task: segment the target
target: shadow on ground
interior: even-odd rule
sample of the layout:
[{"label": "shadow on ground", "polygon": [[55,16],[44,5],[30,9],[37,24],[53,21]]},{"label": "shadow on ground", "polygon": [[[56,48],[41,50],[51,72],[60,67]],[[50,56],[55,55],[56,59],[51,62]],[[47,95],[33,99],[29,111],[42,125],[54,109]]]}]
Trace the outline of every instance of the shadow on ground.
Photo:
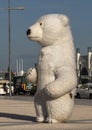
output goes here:
[{"label": "shadow on ground", "polygon": [[29,116],[16,114],[6,113],[0,113],[0,117],[2,117],[14,119],[22,120],[29,121],[36,122],[36,117]]},{"label": "shadow on ground", "polygon": [[[8,113],[0,113],[0,117],[2,117],[14,119],[19,120],[30,121],[35,123],[36,121],[36,117],[23,115],[16,114]],[[92,124],[92,119],[83,119],[79,120],[70,120],[65,124],[69,123],[68,124],[74,123],[73,124],[77,123],[75,124],[82,124],[80,123],[85,124]]]}]

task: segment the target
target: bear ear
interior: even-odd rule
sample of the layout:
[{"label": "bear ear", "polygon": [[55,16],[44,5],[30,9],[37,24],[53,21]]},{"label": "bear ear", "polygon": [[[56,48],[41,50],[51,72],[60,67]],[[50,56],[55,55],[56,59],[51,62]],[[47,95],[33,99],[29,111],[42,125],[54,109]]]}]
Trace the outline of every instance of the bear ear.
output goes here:
[{"label": "bear ear", "polygon": [[59,15],[59,17],[63,22],[64,26],[67,26],[69,24],[69,20],[67,16],[65,15]]}]

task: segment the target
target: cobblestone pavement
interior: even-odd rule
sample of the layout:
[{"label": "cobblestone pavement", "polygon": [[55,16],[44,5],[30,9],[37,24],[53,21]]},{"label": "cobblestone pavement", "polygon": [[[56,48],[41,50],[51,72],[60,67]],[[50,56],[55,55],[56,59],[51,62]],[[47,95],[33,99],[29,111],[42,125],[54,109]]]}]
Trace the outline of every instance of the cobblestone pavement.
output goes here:
[{"label": "cobblestone pavement", "polygon": [[92,130],[92,100],[84,99],[76,99],[75,104],[74,110],[72,115],[70,119],[67,123],[52,124],[40,123],[36,123],[35,120],[35,111],[33,101],[33,97],[27,96],[23,96],[15,97],[17,96],[10,97],[4,96],[0,96],[0,130]]}]

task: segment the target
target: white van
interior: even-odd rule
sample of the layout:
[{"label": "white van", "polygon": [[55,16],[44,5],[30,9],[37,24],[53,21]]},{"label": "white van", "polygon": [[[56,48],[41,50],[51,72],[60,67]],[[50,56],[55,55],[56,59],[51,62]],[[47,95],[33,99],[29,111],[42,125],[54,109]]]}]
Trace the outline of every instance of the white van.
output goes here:
[{"label": "white van", "polygon": [[[10,94],[9,93],[9,80],[0,80],[0,95]],[[12,94],[14,91],[14,87],[12,85],[11,88]],[[12,84],[12,83],[11,82],[11,84]]]},{"label": "white van", "polygon": [[8,82],[8,80],[0,80],[0,93],[1,95],[5,95],[6,93],[5,89],[4,88],[4,84]]}]

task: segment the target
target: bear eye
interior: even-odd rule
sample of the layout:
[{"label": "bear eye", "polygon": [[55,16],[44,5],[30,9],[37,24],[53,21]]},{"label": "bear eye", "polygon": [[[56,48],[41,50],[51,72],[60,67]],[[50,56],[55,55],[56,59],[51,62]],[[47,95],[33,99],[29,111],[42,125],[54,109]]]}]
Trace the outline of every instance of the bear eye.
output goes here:
[{"label": "bear eye", "polygon": [[41,21],[40,26],[42,26],[42,22]]}]

